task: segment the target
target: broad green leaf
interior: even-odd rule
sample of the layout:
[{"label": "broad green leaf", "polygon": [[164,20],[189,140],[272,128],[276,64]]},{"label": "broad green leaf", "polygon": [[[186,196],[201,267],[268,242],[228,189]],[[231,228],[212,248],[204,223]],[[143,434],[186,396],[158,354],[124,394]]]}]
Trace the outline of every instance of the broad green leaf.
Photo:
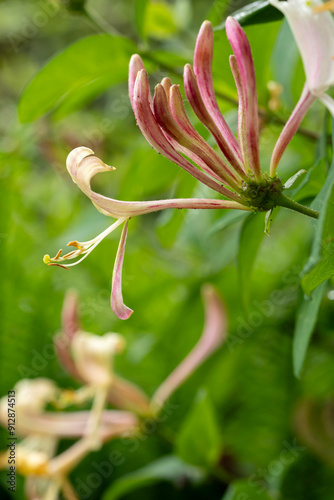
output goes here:
[{"label": "broad green leaf", "polygon": [[48,62],[31,81],[23,92],[19,104],[19,117],[22,122],[29,122],[35,120],[44,114],[53,110],[61,104],[65,104],[67,99],[71,100],[75,99],[77,106],[82,101],[86,100],[88,95],[90,99],[101,93],[109,87],[126,80],[128,71],[128,62],[130,57],[136,50],[136,46],[129,40],[120,36],[108,35],[93,35],[76,42]]},{"label": "broad green leaf", "polygon": [[265,233],[265,223],[263,214],[250,214],[244,221],[240,233],[238,255],[237,259],[238,261],[238,268],[239,286],[242,300],[245,310],[248,309],[251,286],[252,273],[256,257]]},{"label": "broad green leaf", "polygon": [[223,497],[222,500],[271,500],[268,494],[264,489],[261,482],[260,485],[248,480],[239,480],[232,483]]},{"label": "broad green leaf", "polygon": [[178,457],[171,455],[159,459],[151,463],[147,466],[132,473],[124,475],[121,479],[116,480],[105,493],[102,498],[104,500],[116,500],[131,492],[154,484],[159,482],[166,481],[176,483],[182,480],[187,480],[196,483],[203,479],[203,473],[200,469],[185,463]]},{"label": "broad green leaf", "polygon": [[210,399],[205,390],[200,390],[194,404],[190,412],[182,426],[176,442],[176,453],[184,460],[189,463],[200,466],[213,466],[217,461],[221,453],[222,447],[220,432],[217,423],[214,408]]},{"label": "broad green leaf", "polygon": [[[277,9],[270,4],[268,0],[259,0],[247,5],[236,11],[231,14],[241,25],[248,25],[255,24],[266,23],[279,20],[283,18],[283,14]],[[225,29],[225,21],[215,28],[215,30]]]},{"label": "broad green leaf", "polygon": [[311,299],[303,297],[298,307],[296,323],[293,341],[293,364],[295,376],[299,377],[301,373],[307,350],[316,322],[321,302],[325,288],[325,283],[324,283],[316,289],[312,295]]}]

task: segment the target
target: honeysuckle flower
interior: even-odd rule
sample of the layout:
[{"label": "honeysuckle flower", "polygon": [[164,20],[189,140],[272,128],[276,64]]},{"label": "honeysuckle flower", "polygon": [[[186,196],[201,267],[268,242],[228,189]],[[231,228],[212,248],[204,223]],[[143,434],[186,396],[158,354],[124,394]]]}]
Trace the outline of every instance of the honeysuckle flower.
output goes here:
[{"label": "honeysuckle flower", "polygon": [[221,346],[226,339],[227,335],[227,316],[223,305],[213,286],[207,285],[202,288],[202,294],[205,310],[205,321],[202,335],[197,343],[190,352],[162,383],[155,392],[151,400],[151,404],[157,411],[162,408],[167,399],[174,393],[176,389],[182,385],[197,368]]},{"label": "honeysuckle flower", "polygon": [[[205,320],[203,332],[198,342],[192,350],[158,388],[151,399],[138,387],[131,382],[121,378],[117,374],[113,375],[107,399],[117,408],[129,410],[140,416],[151,415],[160,409],[166,401],[175,391],[225,340],[227,333],[227,321],[225,309],[215,289],[210,284],[203,287],[202,294],[205,311]],[[65,297],[62,318],[62,333],[56,337],[55,343],[59,361],[70,374],[81,382],[84,380],[84,375],[78,368],[74,357],[72,344],[77,336],[82,335],[78,317],[78,302],[75,293],[71,292]],[[64,336],[71,340],[64,340]]]},{"label": "honeysuckle flower", "polygon": [[[15,429],[20,436],[42,435],[49,436],[56,438],[72,438],[81,437],[86,434],[90,411],[85,411],[59,412],[45,411],[46,404],[50,402],[56,403],[56,399],[61,397],[61,391],[52,380],[41,378],[34,379],[24,379],[18,382],[14,388],[16,396],[16,400],[15,409],[17,417]],[[133,413],[123,411],[113,410],[104,410],[102,415],[100,432],[102,440],[107,440],[116,434],[120,434],[130,427],[137,425],[137,420]],[[8,400],[7,396],[0,399],[0,423],[4,426],[8,425]],[[93,398],[91,393],[88,398]]]},{"label": "honeysuckle flower", "polygon": [[[73,292],[67,295],[64,305],[62,317],[63,332],[58,336],[56,346],[60,344],[61,337],[65,336],[70,340],[61,344],[62,348],[57,350],[60,361],[64,361],[64,352],[67,352],[70,362],[66,361],[65,366],[75,373],[81,382],[87,378],[80,365],[88,354],[87,349],[93,345],[92,359],[87,360],[87,371],[93,373],[103,373],[103,377],[98,376],[99,383],[93,385],[89,374],[88,383],[92,390],[85,393],[87,399],[93,398],[91,411],[50,411],[45,409],[46,404],[51,402],[57,407],[57,400],[62,401],[62,391],[51,381],[43,378],[30,380],[24,379],[15,386],[17,419],[16,433],[24,439],[17,444],[18,457],[16,464],[18,472],[27,478],[26,485],[27,499],[56,500],[61,492],[65,499],[72,500],[76,498],[75,491],[68,478],[69,474],[86,455],[99,448],[106,442],[116,437],[130,438],[140,431],[140,419],[145,415],[155,418],[172,393],[222,344],[226,337],[227,323],[225,310],[216,292],[210,285],[203,287],[203,297],[205,309],[205,321],[202,335],[194,348],[158,388],[151,399],[129,382],[125,381],[115,386],[116,375],[109,378],[110,368],[105,358],[112,358],[115,350],[124,345],[119,336],[106,339],[83,332],[80,328],[77,307],[77,299]],[[106,404],[105,390],[112,383],[114,394],[111,399],[115,405],[119,402],[122,409],[126,398],[130,400],[128,405],[133,407],[134,411],[110,410],[105,408]],[[0,399],[0,424],[6,427],[8,423],[8,396]],[[57,456],[58,443],[61,438],[79,439]],[[0,456],[0,468],[8,467],[8,452],[2,452]],[[106,356],[101,354],[100,343],[96,349],[95,342],[97,338],[106,343]],[[77,403],[82,400],[83,394],[78,399],[74,397],[70,402]],[[78,341],[80,346],[76,352]]]},{"label": "honeysuckle flower", "polygon": [[283,130],[273,152],[271,163],[271,175],[275,176],[277,166],[286,148],[299,126],[306,113],[314,101],[319,98],[334,117],[334,100],[326,92],[334,83],[334,21],[332,15],[327,11],[326,6],[321,0],[290,0],[284,1],[270,0],[271,4],[277,8],[285,15],[294,36],[301,55],[306,77],[306,82],[300,98],[291,116]]},{"label": "honeysuckle flower", "polygon": [[[42,378],[31,380],[27,379],[21,380],[14,388],[16,396],[16,421],[15,432],[24,439],[18,443],[16,466],[19,473],[29,479],[27,483],[27,497],[33,499],[39,498],[47,500],[58,497],[60,489],[66,498],[75,498],[65,493],[71,491],[71,486],[67,478],[68,473],[90,452],[99,448],[106,442],[113,438],[137,432],[138,426],[138,417],[133,413],[124,411],[104,409],[106,399],[101,399],[101,392],[95,387],[95,394],[89,396],[94,398],[92,409],[88,411],[57,412],[45,411],[44,406],[51,401],[56,403],[56,398],[61,396],[61,392],[51,380]],[[8,424],[8,396],[0,399],[0,422],[5,428]],[[59,440],[63,438],[70,439],[80,438],[77,442],[59,455],[56,455]],[[8,467],[8,452],[1,452],[0,457],[0,468]]]},{"label": "honeysuckle flower", "polygon": [[113,333],[108,333],[102,336],[93,335],[85,332],[79,332],[73,337],[73,341],[71,347],[75,364],[79,374],[86,383],[95,386],[107,386],[111,385],[113,378],[113,374],[112,363],[114,355],[122,351],[125,346],[125,341],[120,335]]},{"label": "honeysuckle flower", "polygon": [[212,74],[213,42],[213,29],[210,22],[204,21],[197,38],[193,69],[188,63],[184,69],[184,86],[187,99],[198,118],[213,136],[220,151],[221,155],[203,139],[189,120],[178,85],[174,85],[166,77],[155,88],[154,97],[150,92],[148,76],[139,55],[132,56],[129,66],[129,95],[137,123],[142,133],[153,148],[224,198],[208,199],[175,199],[152,201],[126,202],[106,197],[92,190],[91,181],[96,174],[115,170],[94,155],[91,149],[84,147],[77,148],[70,153],[66,163],[68,171],[75,183],[101,213],[117,220],[112,225],[95,238],[85,242],[72,241],[67,244],[75,249],[63,256],[61,249],[52,259],[48,254],[44,258],[44,263],[68,268],[82,262],[102,240],[119,226],[123,226],[114,266],[112,279],[111,306],[115,314],[121,319],[127,319],[134,312],[124,304],[122,293],[122,271],[129,218],[169,208],[204,209],[236,209],[252,211],[269,211],[277,205],[284,206],[316,218],[316,213],[289,200],[282,192],[284,187],[279,179],[261,172],[259,153],[258,107],[254,66],[250,46],[246,35],[236,20],[230,17],[226,20],[226,32],[234,53],[230,58],[230,65],[235,80],[239,101],[238,126],[238,141],[219,110],[213,87]]}]

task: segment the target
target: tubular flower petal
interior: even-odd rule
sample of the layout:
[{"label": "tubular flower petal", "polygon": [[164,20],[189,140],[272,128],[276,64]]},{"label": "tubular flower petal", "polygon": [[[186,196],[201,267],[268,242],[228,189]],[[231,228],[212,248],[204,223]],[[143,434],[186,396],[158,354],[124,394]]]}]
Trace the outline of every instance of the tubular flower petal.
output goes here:
[{"label": "tubular flower petal", "polygon": [[125,246],[127,234],[128,224],[128,219],[124,225],[115,261],[112,280],[111,301],[111,306],[113,310],[117,317],[124,320],[129,318],[132,314],[133,310],[129,308],[125,305],[123,301],[122,290],[122,270],[124,258]]},{"label": "tubular flower petal", "polygon": [[280,135],[278,140],[274,148],[271,160],[270,171],[272,176],[276,176],[276,170],[280,160],[284,152],[297,130],[302,120],[309,108],[316,98],[312,95],[306,84],[299,100],[283,130]]},{"label": "tubular flower petal", "polygon": [[323,4],[321,0],[290,0],[286,1],[270,0],[270,3],[284,14],[289,24],[300,52],[306,77],[306,85],[291,117],[282,133],[274,152],[271,163],[271,175],[275,175],[277,164],[284,151],[307,111],[317,97],[323,103],[334,117],[334,100],[326,92],[334,83],[334,21],[332,15],[327,10],[326,2]]},{"label": "tubular flower petal", "polygon": [[218,106],[213,86],[212,71],[213,49],[213,29],[212,24],[208,21],[204,21],[201,27],[197,38],[193,62],[194,72],[197,78],[198,87],[205,107],[213,122],[220,133],[216,133],[216,137],[217,143],[221,150],[233,167],[239,171],[243,171],[239,144],[225,120]]},{"label": "tubular flower petal", "polygon": [[221,301],[218,295],[212,286],[206,285],[203,289],[203,297],[205,309],[205,322],[203,332],[198,342],[192,350],[159,387],[153,396],[152,401],[152,406],[157,409],[161,408],[166,401],[171,395],[209,356],[215,352],[224,341],[227,335],[227,319],[225,310]]},{"label": "tubular flower petal", "polygon": [[80,328],[78,314],[78,301],[77,294],[73,291],[68,291],[66,297],[62,311],[62,327],[63,331],[70,340]]},{"label": "tubular flower petal", "polygon": [[[192,151],[204,161],[212,171],[216,173],[224,183],[232,187],[237,191],[240,187],[237,183],[237,179],[217,153],[203,140],[201,140],[194,134],[188,135],[185,129],[178,124],[174,119],[169,109],[166,95],[164,87],[161,85],[157,85],[155,89],[155,93],[153,101],[154,112],[158,122],[162,129],[177,142],[188,149]],[[226,195],[230,195],[233,194],[226,190]]]},{"label": "tubular flower petal", "polygon": [[234,53],[235,59],[239,74],[239,91],[242,95],[242,117],[245,124],[240,129],[239,136],[244,164],[247,170],[251,170],[257,178],[260,176],[259,141],[258,124],[258,113],[255,71],[250,46],[246,35],[240,26],[238,22],[229,16],[226,21],[226,32]]},{"label": "tubular flower petal", "polygon": [[141,70],[137,76],[134,93],[134,101],[133,108],[137,123],[143,135],[153,148],[166,157],[178,165],[198,180],[220,193],[226,195],[228,192],[230,199],[234,193],[230,193],[215,181],[210,178],[206,173],[200,171],[178,153],[161,129],[155,115],[151,109],[149,98],[150,94],[148,78],[145,70]]}]

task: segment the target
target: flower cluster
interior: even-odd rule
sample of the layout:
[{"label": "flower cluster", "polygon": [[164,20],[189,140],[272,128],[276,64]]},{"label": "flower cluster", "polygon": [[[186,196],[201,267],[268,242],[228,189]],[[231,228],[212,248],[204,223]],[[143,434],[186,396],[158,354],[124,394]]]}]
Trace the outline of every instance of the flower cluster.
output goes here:
[{"label": "flower cluster", "polygon": [[[26,486],[27,499],[33,500],[37,498],[45,500],[56,499],[61,491],[65,499],[77,499],[75,491],[68,478],[69,473],[92,451],[100,449],[105,443],[118,437],[131,438],[141,431],[141,423],[145,417],[156,418],[170,397],[177,389],[207,358],[219,348],[226,338],[227,330],[227,322],[224,308],[216,292],[210,285],[203,288],[203,297],[205,309],[205,320],[203,332],[198,342],[192,350],[157,389],[151,398],[133,383],[117,375],[113,367],[114,356],[122,351],[125,346],[124,338],[114,332],[99,336],[81,330],[78,319],[78,307],[76,295],[69,293],[65,299],[62,318],[62,332],[55,337],[55,348],[60,362],[67,372],[81,383],[82,387],[76,391],[60,390],[53,381],[43,378],[21,380],[15,385],[16,401],[16,431],[22,438],[17,447],[17,471],[27,477]],[[6,427],[8,423],[8,400],[7,396],[0,400],[0,424]],[[69,448],[57,455],[58,442],[62,439],[78,439]],[[66,406],[78,406],[91,400],[92,405],[90,410],[63,411]],[[0,468],[8,467],[8,452],[1,452],[0,457]],[[52,403],[59,411],[50,411],[45,405]],[[110,410],[109,404],[115,408]]]},{"label": "flower cluster", "polygon": [[283,206],[314,218],[318,218],[318,213],[291,200],[282,191],[293,183],[284,185],[276,175],[277,165],[306,112],[317,96],[333,111],[332,100],[325,92],[334,80],[334,22],[328,12],[314,13],[304,0],[291,0],[287,2],[271,1],[285,13],[296,35],[306,70],[307,81],[300,100],[283,130],[273,151],[270,175],[260,170],[258,108],[254,65],[250,46],[246,35],[236,20],[230,17],[226,20],[226,33],[234,53],[229,59],[239,99],[238,124],[238,140],[233,134],[220,111],[214,92],[212,74],[213,44],[213,29],[210,22],[204,21],[197,38],[193,67],[187,64],[184,69],[184,87],[187,99],[199,120],[212,134],[220,151],[220,154],[202,138],[189,120],[178,84],[173,86],[169,78],[164,78],[155,88],[154,97],[150,92],[148,77],[142,60],[139,55],[132,56],[129,68],[129,95],[138,126],[145,137],[154,149],[175,163],[198,180],[216,192],[216,199],[174,199],[153,201],[125,202],[106,197],[91,190],[91,180],[97,173],[115,170],[94,155],[91,149],[84,147],[75,148],[67,157],[67,167],[72,179],[100,212],[117,220],[97,237],[85,242],[72,241],[67,244],[75,249],[64,255],[61,249],[52,259],[48,254],[44,258],[44,263],[68,268],[79,263],[109,234],[123,223],[123,228],[113,270],[111,298],[111,308],[120,319],[127,319],[134,312],[124,304],[122,293],[122,270],[129,218],[168,208],[209,209],[237,209],[249,211],[266,211],[269,215],[275,206]]}]

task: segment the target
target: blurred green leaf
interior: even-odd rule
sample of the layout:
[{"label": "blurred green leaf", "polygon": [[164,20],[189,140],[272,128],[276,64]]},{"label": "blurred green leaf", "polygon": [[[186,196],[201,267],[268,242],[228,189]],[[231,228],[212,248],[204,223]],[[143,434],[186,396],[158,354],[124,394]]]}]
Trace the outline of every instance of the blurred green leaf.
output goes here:
[{"label": "blurred green leaf", "polygon": [[144,39],[146,35],[145,30],[145,21],[148,3],[148,0],[135,0],[134,7],[135,22],[137,29],[139,35]]},{"label": "blurred green leaf", "polygon": [[80,40],[57,55],[42,68],[27,86],[22,95],[19,104],[19,117],[22,122],[30,122],[55,108],[69,99],[75,98],[77,105],[89,95],[90,100],[109,87],[127,79],[129,57],[136,51],[136,46],[128,39],[119,36],[105,35],[95,35]]},{"label": "blurred green leaf", "polygon": [[[241,25],[248,25],[266,23],[279,20],[283,18],[283,14],[277,9],[270,4],[268,0],[259,0],[247,5],[236,11],[231,14]],[[216,30],[225,29],[225,21],[214,29]]]},{"label": "blurred green leaf", "polygon": [[328,500],[333,497],[334,485],[334,480],[333,469],[327,466],[309,453],[303,453],[296,462],[293,463],[284,476],[281,487],[281,498],[285,500]]},{"label": "blurred green leaf", "polygon": [[[294,105],[292,93],[292,88],[293,80],[299,58],[300,58],[298,48],[295,42],[294,37],[286,20],[284,20],[281,25],[271,56],[271,66],[274,81],[280,83],[283,88],[283,94],[282,96],[286,104],[290,107]],[[284,56],[284,64],[282,64],[282,59]]]},{"label": "blurred green leaf", "polygon": [[178,457],[171,455],[157,460],[147,466],[132,473],[126,475],[114,482],[110,488],[108,488],[102,498],[104,500],[116,500],[133,491],[135,491],[143,487],[149,486],[162,481],[168,481],[174,483],[185,479],[192,482],[198,482],[203,478],[203,474],[201,470],[185,463]]},{"label": "blurred green leaf", "polygon": [[242,221],[247,217],[250,215],[245,211],[230,210],[225,212],[210,228],[210,235],[211,235],[219,231],[223,231],[226,228],[238,222]]},{"label": "blurred green leaf", "polygon": [[214,26],[220,23],[222,19],[229,4],[229,0],[214,0],[213,4],[206,17],[213,25]]},{"label": "blurred green leaf", "polygon": [[299,377],[301,373],[307,350],[316,322],[321,302],[325,288],[325,283],[324,283],[316,289],[312,295],[311,299],[303,297],[299,305],[297,312],[297,316],[293,342],[293,363],[295,376]]},{"label": "blurred green leaf", "polygon": [[202,466],[211,466],[215,465],[221,453],[222,447],[221,437],[217,422],[214,408],[210,399],[205,390],[200,390],[196,398],[195,403],[183,424],[179,433],[176,444],[176,452],[185,461],[192,464]]},{"label": "blurred green leaf", "polygon": [[308,170],[306,174],[299,179],[296,183],[298,185],[296,188],[292,187],[290,192],[290,196],[296,201],[300,201],[304,200],[308,198],[315,198],[319,193],[325,182],[326,182],[327,176],[326,162],[325,159],[321,159],[321,160]]},{"label": "blurred green leaf", "polygon": [[322,220],[319,219],[318,223],[320,228],[323,220],[324,219],[321,237],[321,241],[317,243],[320,245],[320,259],[319,256],[316,262],[302,278],[302,285],[305,292],[309,295],[317,287],[326,280],[334,275],[334,227],[333,223],[334,219],[334,186],[332,186],[326,208],[323,212],[324,216],[321,216]]},{"label": "blurred green leaf", "polygon": [[173,10],[173,7],[163,0],[149,1],[146,8],[146,15],[143,30],[146,36],[159,39],[169,38],[172,35],[177,31],[177,26]]},{"label": "blurred green leaf", "polygon": [[328,174],[326,182],[320,192],[311,205],[312,208],[320,212],[319,218],[315,223],[315,232],[310,256],[302,272],[302,286],[306,294],[309,294],[321,283],[330,277],[334,274],[333,253],[334,255],[334,231],[333,227],[334,209],[334,160]]},{"label": "blurred green leaf", "polygon": [[265,229],[264,214],[255,214],[251,213],[244,221],[240,233],[238,255],[238,270],[239,286],[241,297],[245,310],[249,309],[248,308],[251,287],[251,280],[254,264],[262,241],[265,234],[264,229]]},{"label": "blurred green leaf", "polygon": [[239,480],[232,483],[223,497],[222,500],[270,500],[270,498],[266,491],[263,491],[263,488],[260,486],[252,484],[252,482],[248,480]]}]

